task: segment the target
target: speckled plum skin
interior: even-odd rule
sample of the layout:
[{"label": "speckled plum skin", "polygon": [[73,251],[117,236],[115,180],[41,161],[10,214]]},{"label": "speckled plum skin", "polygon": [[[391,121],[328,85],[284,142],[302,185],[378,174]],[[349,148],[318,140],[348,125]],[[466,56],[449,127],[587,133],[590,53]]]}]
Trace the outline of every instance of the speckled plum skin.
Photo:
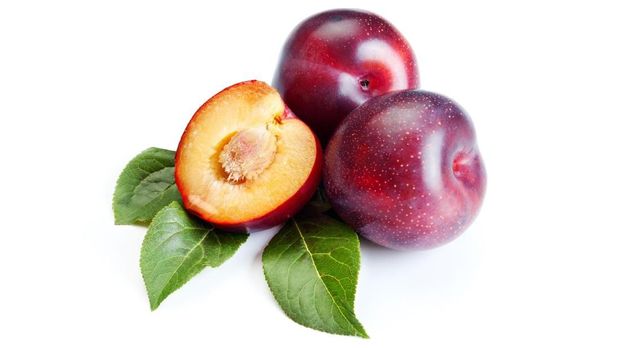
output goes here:
[{"label": "speckled plum skin", "polygon": [[419,82],[415,58],[410,46],[403,36],[386,20],[372,13],[353,10],[332,10],[312,16],[301,23],[290,35],[282,51],[279,64],[276,70],[273,84],[292,111],[314,130],[323,144],[327,143],[331,135],[342,119],[355,108],[372,97],[384,94],[390,91],[413,88],[417,88]]},{"label": "speckled plum skin", "polygon": [[447,243],[461,234],[476,217],[482,202],[486,185],[486,172],[477,146],[474,128],[470,118],[462,108],[450,99],[434,93],[422,91],[404,90],[373,98],[352,112],[340,125],[327,146],[325,158],[324,181],[327,195],[337,214],[366,238],[380,245],[394,249],[428,249]]}]

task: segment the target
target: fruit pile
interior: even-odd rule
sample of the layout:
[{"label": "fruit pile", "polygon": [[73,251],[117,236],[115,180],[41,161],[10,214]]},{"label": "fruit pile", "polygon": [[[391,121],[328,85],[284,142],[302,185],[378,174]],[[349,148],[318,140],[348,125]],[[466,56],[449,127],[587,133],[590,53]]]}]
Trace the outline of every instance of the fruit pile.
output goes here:
[{"label": "fruit pile", "polygon": [[393,249],[421,249],[439,246],[459,236],[478,214],[486,186],[486,173],[476,142],[472,121],[460,106],[442,95],[420,90],[415,56],[405,38],[386,20],[372,13],[350,10],[332,10],[308,18],[295,29],[284,46],[273,85],[254,80],[234,84],[212,97],[195,112],[183,134],[176,152],[152,148],[133,159],[120,176],[113,199],[116,224],[150,223],[141,252],[141,267],[152,309],[207,265],[214,268],[230,257],[252,232],[284,225],[263,252],[264,275],[274,296],[287,315],[300,324],[327,332],[368,337],[352,311],[359,267],[359,240],[355,232],[375,243]]}]

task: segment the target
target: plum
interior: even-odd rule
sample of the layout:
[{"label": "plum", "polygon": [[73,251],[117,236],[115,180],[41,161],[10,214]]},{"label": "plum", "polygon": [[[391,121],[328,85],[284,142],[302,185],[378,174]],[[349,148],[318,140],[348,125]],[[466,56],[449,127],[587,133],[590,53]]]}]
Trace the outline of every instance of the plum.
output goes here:
[{"label": "plum", "polygon": [[263,82],[253,80],[235,84],[214,95],[198,109],[187,126],[177,149],[175,171],[175,177],[185,207],[194,214],[222,229],[237,231],[252,232],[277,226],[298,212],[313,195],[320,181],[322,158],[322,151],[318,140],[311,130],[288,109],[275,89]]},{"label": "plum", "polygon": [[404,90],[373,98],[355,110],[343,120],[327,146],[325,154],[324,181],[327,196],[337,214],[366,238],[380,245],[395,249],[424,249],[438,246],[452,240],[462,233],[477,215],[484,196],[486,184],[486,172],[477,144],[473,124],[466,112],[453,101],[443,96],[426,91]]},{"label": "plum", "polygon": [[372,13],[354,10],[341,9],[323,12],[306,19],[291,33],[282,51],[279,64],[276,71],[273,84],[292,111],[313,129],[323,144],[327,143],[331,135],[342,119],[352,110],[370,98],[391,91],[410,88],[417,88],[419,82],[415,57],[409,44],[397,29],[384,19]]}]

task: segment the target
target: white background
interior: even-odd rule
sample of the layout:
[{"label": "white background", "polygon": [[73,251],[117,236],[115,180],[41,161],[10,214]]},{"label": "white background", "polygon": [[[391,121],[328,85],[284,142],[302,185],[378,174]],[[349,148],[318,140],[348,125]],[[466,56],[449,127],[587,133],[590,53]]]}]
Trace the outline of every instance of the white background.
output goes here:
[{"label": "white background", "polygon": [[[198,347],[266,345],[289,347],[321,346],[502,347],[563,346],[616,347],[620,346],[620,226],[620,156],[620,56],[618,11],[611,1],[558,2],[402,1],[221,2],[204,0],[195,2],[65,1],[3,1],[0,5],[0,146],[2,152],[0,250],[0,347]],[[286,318],[272,298],[262,276],[259,253],[273,233],[253,234],[237,255],[218,269],[207,269],[151,312],[138,267],[139,251],[145,228],[113,225],[111,201],[116,178],[129,159],[149,146],[174,149],[191,114],[211,95],[232,83],[254,78],[271,81],[281,46],[291,29],[306,16],[335,7],[356,7],[373,11],[392,21],[409,40],[418,59],[423,88],[450,96],[466,108],[474,120],[489,177],[486,200],[478,219],[461,238],[443,247],[425,252],[393,252],[363,243],[356,312],[372,339],[333,336],[304,328]]]}]

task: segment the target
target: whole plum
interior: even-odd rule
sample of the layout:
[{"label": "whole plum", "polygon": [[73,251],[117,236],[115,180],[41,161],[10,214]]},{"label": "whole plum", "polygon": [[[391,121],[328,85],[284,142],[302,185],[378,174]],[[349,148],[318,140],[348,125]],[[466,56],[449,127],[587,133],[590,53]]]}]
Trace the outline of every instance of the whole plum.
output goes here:
[{"label": "whole plum", "polygon": [[342,119],[355,108],[370,98],[392,91],[417,87],[419,82],[415,57],[408,42],[396,28],[384,19],[372,13],[362,11],[342,9],[323,12],[306,19],[293,30],[283,48],[274,79],[274,85],[293,112],[313,129],[324,145]]},{"label": "whole plum", "polygon": [[380,245],[395,249],[423,249],[435,247],[451,241],[463,232],[477,215],[484,196],[486,184],[486,173],[478,147],[472,121],[461,107],[446,97],[426,91],[404,90],[373,98],[352,112],[340,125],[327,146],[325,157],[324,180],[327,195],[337,214],[366,238]]}]

